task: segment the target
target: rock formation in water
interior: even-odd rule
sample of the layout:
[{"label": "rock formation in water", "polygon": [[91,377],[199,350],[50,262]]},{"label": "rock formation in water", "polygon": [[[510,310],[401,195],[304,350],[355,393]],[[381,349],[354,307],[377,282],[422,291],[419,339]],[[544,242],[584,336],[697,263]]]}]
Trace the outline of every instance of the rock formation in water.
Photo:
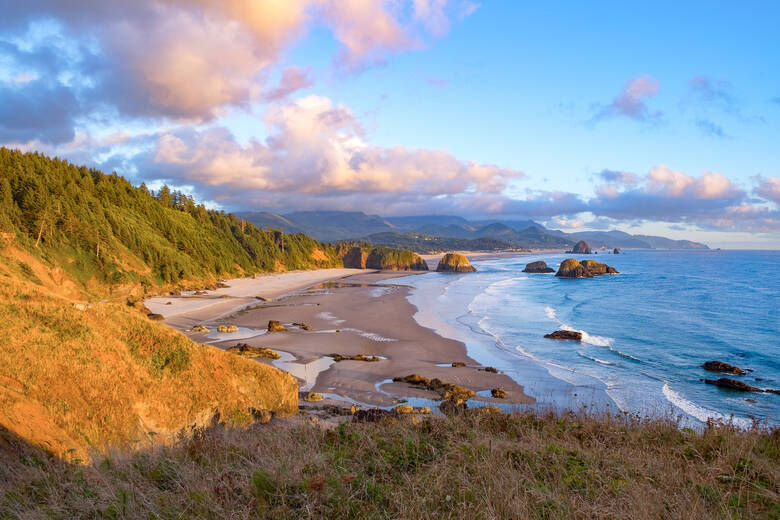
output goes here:
[{"label": "rock formation in water", "polygon": [[587,242],[581,240],[573,247],[570,253],[575,254],[591,254],[591,249]]},{"label": "rock formation in water", "polygon": [[616,247],[613,250],[613,254],[620,254],[620,249]]},{"label": "rock formation in water", "polygon": [[728,389],[745,392],[764,392],[764,390],[734,379],[722,377],[716,380],[706,379],[702,379],[705,383]]},{"label": "rock formation in water", "polygon": [[543,337],[550,339],[573,340],[578,341],[582,341],[582,333],[578,331],[559,330],[552,333],[546,335]]},{"label": "rock formation in water", "polygon": [[706,361],[701,367],[708,371],[726,373],[737,375],[743,375],[747,372],[740,368],[724,362],[720,361]]},{"label": "rock formation in water", "polygon": [[582,263],[575,259],[567,259],[562,262],[556,275],[557,277],[572,278],[591,278],[596,275],[607,274],[619,274],[619,272],[614,268],[605,264],[600,263],[593,260],[584,260]]},{"label": "rock formation in water", "polygon": [[448,253],[443,256],[438,265],[436,271],[441,272],[459,273],[476,272],[475,268],[471,266],[469,260],[463,255],[455,253]]},{"label": "rock formation in water", "polygon": [[525,266],[523,272],[530,273],[551,273],[555,272],[555,270],[547,266],[546,262],[542,260],[542,261],[531,262]]},{"label": "rock formation in water", "polygon": [[587,270],[577,259],[566,259],[561,263],[558,271],[555,276],[557,277],[570,278],[592,278],[594,275]]}]

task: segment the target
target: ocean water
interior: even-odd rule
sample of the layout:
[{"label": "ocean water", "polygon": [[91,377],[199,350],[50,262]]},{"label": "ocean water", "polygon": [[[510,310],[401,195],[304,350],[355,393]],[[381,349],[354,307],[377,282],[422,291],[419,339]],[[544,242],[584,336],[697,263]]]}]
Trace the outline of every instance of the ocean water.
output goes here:
[{"label": "ocean water", "polygon": [[[721,377],[699,367],[706,360],[720,360],[754,371],[737,378],[760,388],[780,388],[780,251],[696,251],[630,250],[621,255],[601,254],[587,257],[615,266],[621,274],[574,280],[521,272],[527,262],[543,259],[555,270],[567,254],[529,255],[474,261],[479,273],[462,275],[429,274],[393,280],[415,286],[409,298],[419,309],[415,317],[420,324],[466,344],[471,357],[484,364],[496,366],[524,385],[540,406],[561,409],[587,406],[648,416],[664,415],[679,418],[684,425],[701,426],[711,417],[747,427],[756,419],[774,425],[780,425],[780,395],[731,392],[704,383],[699,379]],[[583,342],[544,339],[542,335],[560,329],[583,331]]]}]

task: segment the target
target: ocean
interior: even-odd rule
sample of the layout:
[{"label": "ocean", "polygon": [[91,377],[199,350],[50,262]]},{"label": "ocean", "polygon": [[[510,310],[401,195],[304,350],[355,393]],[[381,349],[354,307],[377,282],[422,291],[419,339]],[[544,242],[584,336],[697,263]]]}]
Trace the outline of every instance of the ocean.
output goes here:
[{"label": "ocean", "polygon": [[[520,272],[529,261],[544,260],[555,270],[566,254],[522,255],[473,261],[478,273],[457,275],[435,273],[392,280],[415,287],[408,299],[417,306],[416,321],[442,335],[465,342],[470,357],[508,373],[537,399],[537,407],[561,410],[585,407],[639,415],[672,417],[689,426],[701,426],[709,419],[720,419],[746,428],[756,420],[780,426],[780,395],[764,393],[740,393],[705,384],[701,379],[722,377],[701,368],[703,362],[716,359],[753,371],[744,376],[732,376],[758,388],[780,388],[780,282],[778,278],[780,251],[629,250],[619,255],[603,254],[585,256],[615,267],[621,274],[585,279],[560,279],[551,274],[528,274]],[[583,342],[544,339],[543,335],[561,329],[582,331]]]}]

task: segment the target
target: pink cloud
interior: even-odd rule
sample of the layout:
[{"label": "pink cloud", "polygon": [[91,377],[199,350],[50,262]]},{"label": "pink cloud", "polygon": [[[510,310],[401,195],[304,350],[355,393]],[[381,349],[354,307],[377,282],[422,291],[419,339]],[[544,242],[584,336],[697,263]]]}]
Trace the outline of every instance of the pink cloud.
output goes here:
[{"label": "pink cloud", "polygon": [[651,112],[646,103],[648,99],[655,97],[660,89],[660,82],[651,76],[644,74],[628,81],[620,92],[609,105],[603,106],[595,116],[595,120],[611,117],[622,116],[641,121],[659,120],[662,115],[660,111]]}]

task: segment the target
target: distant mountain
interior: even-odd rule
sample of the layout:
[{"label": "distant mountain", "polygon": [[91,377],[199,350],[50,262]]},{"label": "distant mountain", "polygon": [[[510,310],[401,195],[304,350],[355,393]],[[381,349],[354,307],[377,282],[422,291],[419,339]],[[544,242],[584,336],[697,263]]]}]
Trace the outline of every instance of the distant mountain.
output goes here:
[{"label": "distant mountain", "polygon": [[237,215],[256,225],[266,222],[272,227],[277,227],[286,232],[302,232],[318,240],[332,242],[360,237],[375,233],[398,230],[385,219],[376,215],[370,215],[360,212],[318,211],[301,211],[287,214],[283,216],[277,214],[275,220],[270,217],[271,213],[261,213],[245,212]]},{"label": "distant mountain", "polygon": [[510,249],[514,246],[508,242],[493,238],[462,239],[428,235],[415,232],[397,233],[391,232],[368,235],[364,240],[378,246],[386,246],[399,249],[405,249],[421,253],[435,253],[445,251],[497,251]]},{"label": "distant mountain", "polygon": [[[654,248],[675,249],[707,249],[707,245],[685,240],[674,240],[662,237],[629,234],[621,231],[587,231],[570,233],[548,229],[533,220],[483,220],[471,221],[459,216],[436,215],[385,217],[357,212],[323,211],[301,211],[283,215],[264,212],[246,212],[236,214],[259,227],[270,227],[289,233],[301,232],[322,241],[333,242],[344,240],[367,240],[378,245],[409,248],[418,251],[427,251],[450,243],[450,249],[475,250],[495,250],[502,242],[511,248],[546,249],[570,249],[572,245],[580,240],[584,240],[594,248],[650,249]],[[480,243],[477,239],[492,239]],[[472,241],[462,243],[453,240]]]}]

